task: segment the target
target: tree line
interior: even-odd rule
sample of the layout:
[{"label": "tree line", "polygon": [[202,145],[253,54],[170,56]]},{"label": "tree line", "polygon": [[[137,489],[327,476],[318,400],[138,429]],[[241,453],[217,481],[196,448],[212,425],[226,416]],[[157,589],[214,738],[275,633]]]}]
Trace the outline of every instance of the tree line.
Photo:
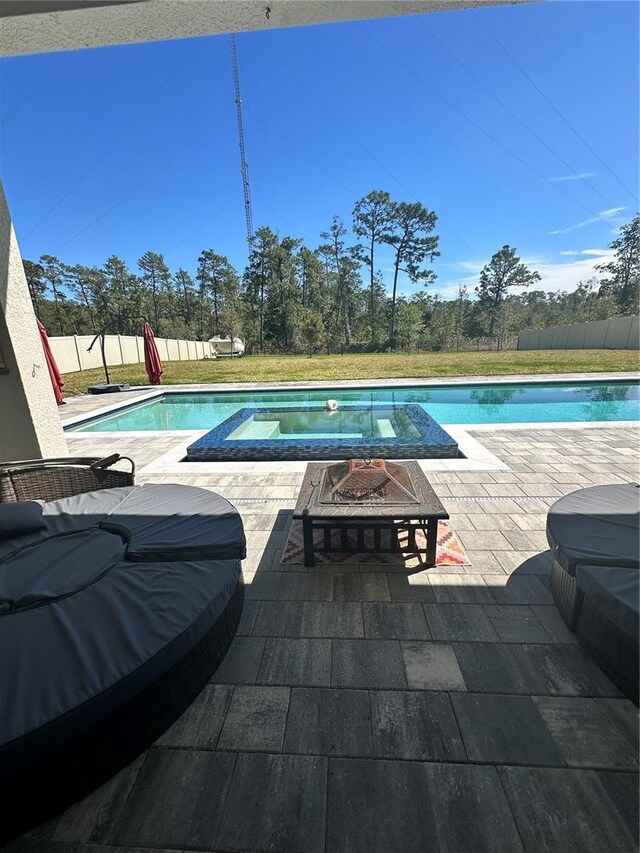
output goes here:
[{"label": "tree line", "polygon": [[[254,234],[245,271],[240,275],[226,257],[211,249],[202,250],[192,271],[181,268],[171,272],[161,253],[145,251],[133,272],[118,256],[110,256],[102,266],[68,265],[50,254],[23,263],[34,308],[51,335],[94,334],[103,329],[112,334],[139,334],[142,318],[149,318],[157,336],[206,339],[217,334],[243,337],[248,352],[333,352],[468,348],[471,341],[486,337],[503,344],[522,330],[635,313],[638,309],[640,281],[640,214],[624,226],[610,246],[614,260],[597,268],[605,277],[578,282],[573,292],[547,293],[534,287],[540,276],[536,270],[528,268],[509,244],[499,248],[481,271],[473,293],[460,284],[456,298],[444,300],[432,286],[437,278],[430,264],[439,256],[436,213],[418,202],[394,201],[386,191],[372,191],[354,205],[350,232],[336,215],[313,250],[300,240],[261,226]],[[382,247],[393,258],[389,272],[383,275],[377,264]],[[398,294],[401,275],[420,288],[410,296]]]}]

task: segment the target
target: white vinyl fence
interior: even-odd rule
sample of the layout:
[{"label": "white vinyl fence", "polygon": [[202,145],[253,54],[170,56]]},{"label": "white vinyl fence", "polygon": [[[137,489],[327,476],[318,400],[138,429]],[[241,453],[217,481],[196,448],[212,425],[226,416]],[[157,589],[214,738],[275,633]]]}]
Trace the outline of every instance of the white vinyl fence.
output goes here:
[{"label": "white vinyl fence", "polygon": [[[96,341],[91,351],[87,351],[94,336],[77,335],[79,336],[53,337],[49,338],[53,354],[59,369],[64,374],[102,367],[100,340]],[[144,362],[144,339],[139,336],[105,335],[105,355],[108,366],[140,363]],[[209,342],[159,338],[155,340],[161,360],[165,362],[203,359],[210,354]]]},{"label": "white vinyl fence", "polygon": [[517,350],[559,349],[638,349],[640,345],[640,316],[619,317],[598,321],[524,331],[519,336]]}]

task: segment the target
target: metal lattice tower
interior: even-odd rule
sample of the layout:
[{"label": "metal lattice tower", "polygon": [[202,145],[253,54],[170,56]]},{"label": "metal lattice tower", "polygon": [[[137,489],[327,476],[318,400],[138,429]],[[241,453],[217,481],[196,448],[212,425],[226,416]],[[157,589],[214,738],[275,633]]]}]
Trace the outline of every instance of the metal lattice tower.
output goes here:
[{"label": "metal lattice tower", "polygon": [[243,187],[245,211],[247,236],[247,240],[250,247],[253,235],[252,213],[248,173],[248,169],[245,150],[242,105],[240,90],[239,74],[237,52],[236,37],[235,33],[230,35],[231,43],[231,56],[235,95],[239,143],[241,162],[241,170]]}]

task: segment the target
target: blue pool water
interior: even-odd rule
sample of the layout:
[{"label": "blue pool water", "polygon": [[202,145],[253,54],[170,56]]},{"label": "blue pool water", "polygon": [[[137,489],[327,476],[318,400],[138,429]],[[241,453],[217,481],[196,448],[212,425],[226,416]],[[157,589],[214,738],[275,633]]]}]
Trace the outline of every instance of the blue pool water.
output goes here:
[{"label": "blue pool water", "polygon": [[362,388],[354,389],[333,388],[263,392],[255,391],[240,393],[168,393],[150,402],[135,404],[117,413],[92,420],[71,428],[75,431],[94,432],[117,431],[213,429],[244,407],[263,408],[296,408],[302,406],[323,406],[329,397],[338,400],[340,407],[385,404],[418,404],[440,424],[467,424],[543,422],[571,422],[640,420],[640,385],[630,382],[586,382],[582,383],[544,383],[497,385],[476,385]]}]

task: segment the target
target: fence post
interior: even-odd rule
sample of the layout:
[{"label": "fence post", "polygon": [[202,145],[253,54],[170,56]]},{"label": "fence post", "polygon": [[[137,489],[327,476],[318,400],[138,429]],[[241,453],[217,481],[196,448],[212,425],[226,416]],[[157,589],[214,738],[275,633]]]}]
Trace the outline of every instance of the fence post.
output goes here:
[{"label": "fence post", "polygon": [[82,360],[80,356],[80,349],[78,344],[77,335],[74,334],[73,336],[76,353],[78,364],[79,371],[82,372],[83,368]]},{"label": "fence post", "polygon": [[117,335],[120,354],[121,362],[122,365],[126,364],[125,363],[124,354],[122,349],[122,345],[121,336],[120,334]]}]

